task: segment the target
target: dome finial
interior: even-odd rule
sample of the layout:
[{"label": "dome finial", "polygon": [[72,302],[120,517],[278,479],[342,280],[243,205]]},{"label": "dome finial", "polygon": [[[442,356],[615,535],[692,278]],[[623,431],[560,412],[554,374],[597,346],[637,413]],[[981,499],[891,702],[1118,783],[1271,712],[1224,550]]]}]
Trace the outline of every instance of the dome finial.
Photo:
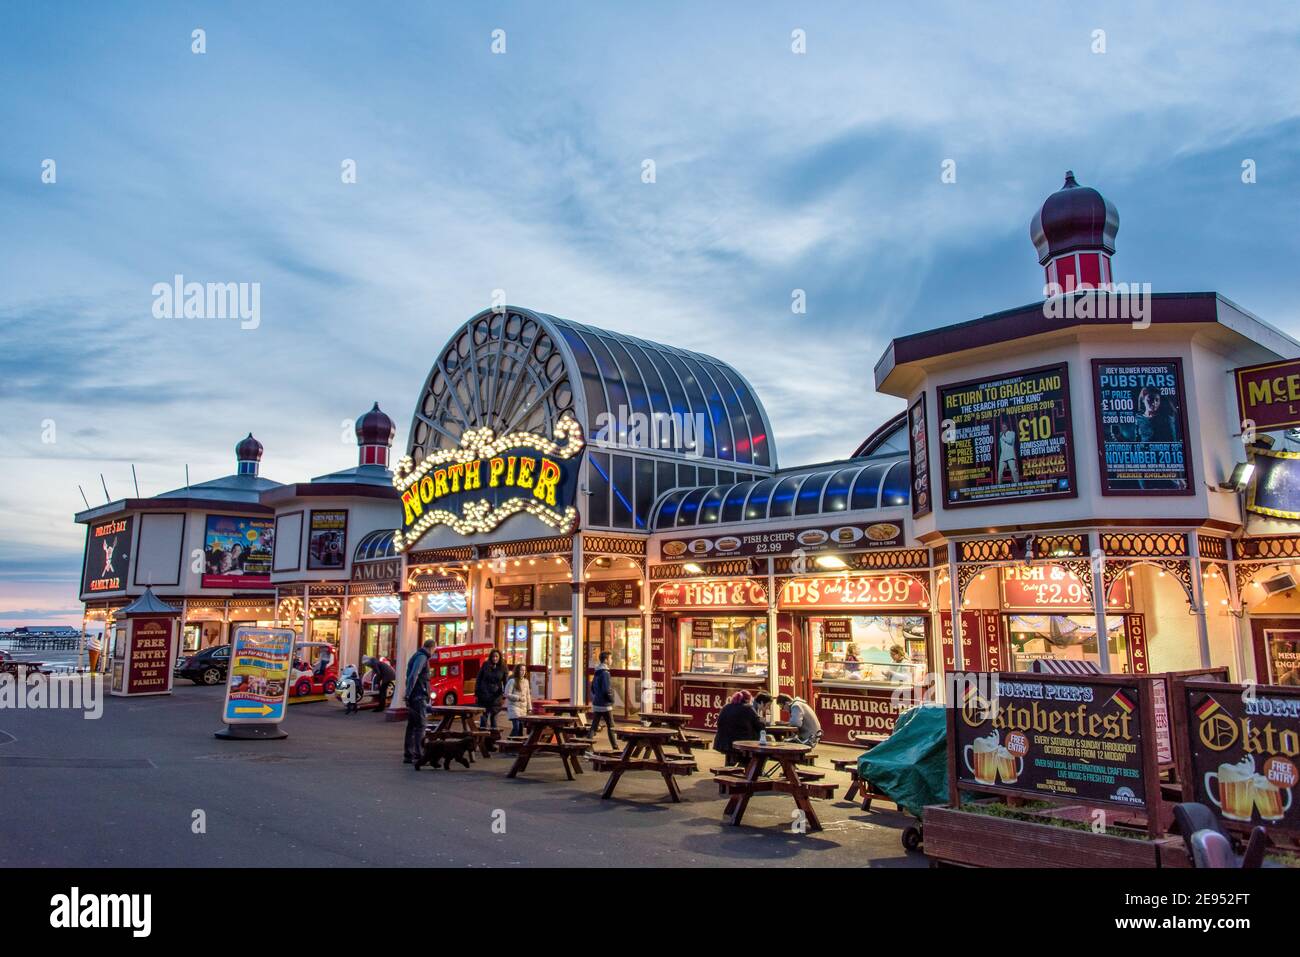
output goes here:
[{"label": "dome finial", "polygon": [[1044,266],[1048,287],[1067,291],[1084,286],[1094,288],[1111,285],[1110,258],[1115,253],[1115,239],[1120,224],[1117,209],[1095,189],[1078,183],[1072,170],[1066,170],[1063,186],[1045,200],[1030,223],[1030,234],[1038,253],[1040,265]]},{"label": "dome finial", "polygon": [[395,436],[396,428],[391,418],[381,411],[377,400],[370,410],[356,420],[355,432],[360,450],[358,464],[387,466],[389,450]]}]

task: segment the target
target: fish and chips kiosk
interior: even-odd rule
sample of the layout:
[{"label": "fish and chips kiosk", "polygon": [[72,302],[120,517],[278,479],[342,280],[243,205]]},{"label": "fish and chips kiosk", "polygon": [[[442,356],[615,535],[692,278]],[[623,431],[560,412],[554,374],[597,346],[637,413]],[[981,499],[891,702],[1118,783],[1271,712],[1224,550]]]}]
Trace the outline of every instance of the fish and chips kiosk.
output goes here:
[{"label": "fish and chips kiosk", "polygon": [[117,612],[111,644],[111,677],[110,694],[117,696],[132,696],[170,694],[172,690],[173,670],[179,635],[179,610],[155,596],[149,588],[141,597]]}]

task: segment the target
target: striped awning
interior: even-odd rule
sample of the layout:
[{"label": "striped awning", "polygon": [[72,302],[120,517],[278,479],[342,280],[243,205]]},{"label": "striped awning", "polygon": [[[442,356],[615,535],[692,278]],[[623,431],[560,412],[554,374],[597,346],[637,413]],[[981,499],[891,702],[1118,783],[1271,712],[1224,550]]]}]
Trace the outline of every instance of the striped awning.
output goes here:
[{"label": "striped awning", "polygon": [[1100,669],[1090,661],[1072,659],[1038,658],[1032,662],[1031,669],[1033,673],[1064,675],[1081,675],[1085,676],[1101,674]]}]

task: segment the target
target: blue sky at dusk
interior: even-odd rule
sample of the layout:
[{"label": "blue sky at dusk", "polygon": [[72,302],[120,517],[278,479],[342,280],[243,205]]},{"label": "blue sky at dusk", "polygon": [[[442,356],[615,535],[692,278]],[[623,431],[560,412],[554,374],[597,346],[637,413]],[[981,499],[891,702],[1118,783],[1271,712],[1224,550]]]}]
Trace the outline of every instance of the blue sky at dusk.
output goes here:
[{"label": "blue sky at dusk", "polygon": [[[1295,264],[1300,261],[1300,7],[1294,4],[846,3],[453,3],[6,3],[0,7],[0,455],[0,624],[80,621],[76,584],[84,538],[79,483],[94,504],[131,494],[131,464],[148,495],[232,470],[234,444],[251,429],[264,444],[263,475],[290,482],[355,464],[355,443],[342,427],[376,401],[398,421],[401,446],[428,366],[448,336],[503,288],[506,302],[712,354],[743,370],[768,408],[782,465],[842,457],[902,403],[873,393],[872,368],[891,337],[1035,301],[1043,285],[1026,224],[1069,167],[1120,209],[1115,276],[1163,291],[1216,290],[1296,336]],[[179,273],[194,281],[261,283],[261,325],[153,318],[151,288]],[[807,315],[791,314],[791,290],[806,290]],[[1241,183],[1242,160],[1256,161],[1258,183]],[[193,29],[206,30],[207,53],[191,53]],[[807,53],[791,52],[792,30],[806,30]],[[357,183],[341,182],[341,163],[355,160]],[[42,183],[44,160],[56,161],[57,182]],[[946,159],[956,161],[956,183],[940,182]],[[645,159],[656,162],[656,183],[641,182]],[[506,53],[491,52],[496,29],[505,30]],[[1093,53],[1096,29],[1105,30],[1106,53]]]}]

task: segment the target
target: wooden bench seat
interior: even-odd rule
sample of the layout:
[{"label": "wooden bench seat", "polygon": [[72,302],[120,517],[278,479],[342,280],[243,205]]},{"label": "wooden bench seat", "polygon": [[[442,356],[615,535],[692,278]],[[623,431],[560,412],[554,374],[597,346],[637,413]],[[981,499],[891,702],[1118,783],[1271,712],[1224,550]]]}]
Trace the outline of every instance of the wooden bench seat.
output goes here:
[{"label": "wooden bench seat", "polygon": [[619,757],[606,758],[593,756],[591,762],[594,770],[612,771],[621,768],[627,771],[651,771],[676,775],[689,775],[695,773],[698,769],[692,761],[678,761],[670,760],[660,761],[653,759],[637,758],[625,762]]},{"label": "wooden bench seat", "polygon": [[[750,790],[754,793],[776,792],[791,793],[791,785],[786,780],[772,779],[761,779],[751,784],[741,779],[733,781],[725,778],[716,778],[721,793],[728,794]],[[836,785],[824,783],[807,782],[802,785],[810,797],[825,799],[834,798]]]}]

